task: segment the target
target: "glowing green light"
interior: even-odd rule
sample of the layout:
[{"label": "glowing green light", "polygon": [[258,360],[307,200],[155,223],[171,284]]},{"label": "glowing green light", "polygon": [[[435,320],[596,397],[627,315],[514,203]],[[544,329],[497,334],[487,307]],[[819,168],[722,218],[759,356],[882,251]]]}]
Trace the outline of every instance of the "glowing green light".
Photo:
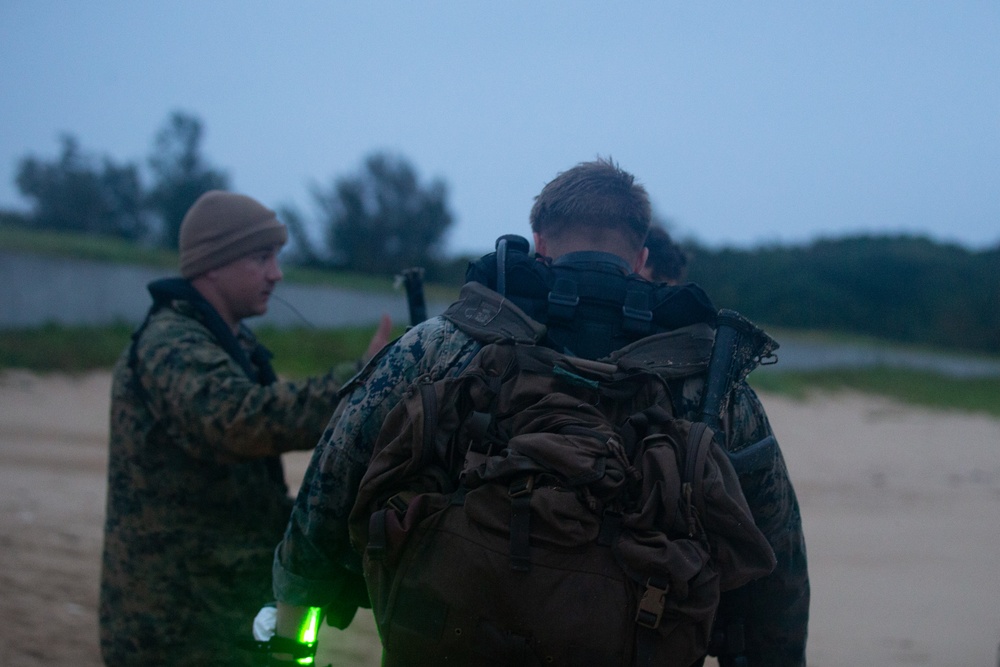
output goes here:
[{"label": "glowing green light", "polygon": [[[299,633],[298,642],[302,644],[312,645],[316,642],[321,614],[321,609],[318,607],[310,607],[303,622]],[[307,656],[297,660],[298,664],[305,665],[312,665],[314,661],[314,656]]]}]

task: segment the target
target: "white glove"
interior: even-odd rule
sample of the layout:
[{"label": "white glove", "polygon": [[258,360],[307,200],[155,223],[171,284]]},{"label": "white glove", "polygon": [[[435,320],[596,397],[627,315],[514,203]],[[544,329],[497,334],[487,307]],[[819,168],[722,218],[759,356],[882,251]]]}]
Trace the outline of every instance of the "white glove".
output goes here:
[{"label": "white glove", "polygon": [[257,614],[253,623],[253,635],[255,640],[264,642],[268,641],[275,635],[276,629],[277,611],[275,605],[265,605]]}]

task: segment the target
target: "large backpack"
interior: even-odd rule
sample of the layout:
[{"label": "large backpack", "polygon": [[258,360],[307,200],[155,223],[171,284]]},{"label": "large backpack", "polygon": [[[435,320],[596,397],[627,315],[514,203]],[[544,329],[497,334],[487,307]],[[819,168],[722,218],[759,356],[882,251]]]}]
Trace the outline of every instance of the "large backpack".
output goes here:
[{"label": "large backpack", "polygon": [[705,322],[646,337],[597,361],[575,358],[537,344],[546,328],[490,289],[471,282],[444,316],[484,345],[458,377],[415,383],[385,420],[350,518],[351,543],[363,554],[365,577],[384,648],[384,665],[693,665],[705,654],[720,593],[771,572],[775,563],[773,552],[753,521],[735,473],[711,426],[676,416],[670,389],[678,380],[705,373],[713,350],[714,328]]}]

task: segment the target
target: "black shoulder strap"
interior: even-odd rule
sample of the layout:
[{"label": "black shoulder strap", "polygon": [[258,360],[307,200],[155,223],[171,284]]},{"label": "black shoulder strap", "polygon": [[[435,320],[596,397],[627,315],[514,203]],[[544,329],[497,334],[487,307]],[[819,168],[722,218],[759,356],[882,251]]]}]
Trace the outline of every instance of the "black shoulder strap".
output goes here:
[{"label": "black shoulder strap", "polygon": [[[238,363],[250,379],[262,385],[269,385],[277,379],[270,361],[272,355],[269,350],[257,341],[250,331],[241,325],[241,332],[255,343],[249,355],[236,336],[211,304],[185,278],[168,278],[151,282],[147,288],[154,300],[143,322],[132,335],[128,357],[132,386],[148,406],[150,397],[139,380],[137,370],[138,359],[136,350],[138,341],[150,321],[151,316],[174,300],[186,301],[198,311],[204,324],[231,358]],[[264,458],[264,463],[272,480],[287,491],[281,459],[277,455]]]},{"label": "black shoulder strap", "polygon": [[147,327],[151,316],[174,300],[187,301],[200,313],[202,322],[209,330],[229,356],[240,365],[250,379],[265,385],[275,381],[276,377],[270,362],[272,354],[252,336],[248,329],[243,329],[244,334],[254,341],[254,347],[249,355],[232,331],[215,309],[185,278],[168,278],[151,282],[147,288],[154,300],[143,322],[132,335],[131,340],[128,363],[134,374],[137,362],[137,342]]},{"label": "black shoulder strap", "polygon": [[575,356],[597,359],[646,336],[700,323],[714,325],[717,310],[706,293],[695,284],[676,286],[651,283],[634,274],[629,275],[619,259],[602,253],[574,253],[554,262],[529,255],[526,239],[514,244],[509,235],[498,240],[498,250],[470,263],[466,276],[467,281],[479,283],[497,291],[502,283],[504,297],[518,306],[526,316],[547,326],[546,345]]}]

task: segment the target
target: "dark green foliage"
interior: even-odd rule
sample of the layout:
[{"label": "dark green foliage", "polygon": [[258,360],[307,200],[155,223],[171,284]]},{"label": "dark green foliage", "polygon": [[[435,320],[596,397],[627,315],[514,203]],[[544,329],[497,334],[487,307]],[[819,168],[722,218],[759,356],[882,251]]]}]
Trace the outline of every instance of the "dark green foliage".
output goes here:
[{"label": "dark green foliage", "polygon": [[427,186],[420,185],[415,169],[404,158],[378,153],[368,157],[361,172],[354,176],[337,179],[329,190],[314,188],[313,195],[322,212],[321,227],[326,230],[334,265],[340,268],[392,275],[408,267],[429,267],[443,257],[445,233],[454,220],[447,206],[447,188],[441,180],[435,180]]},{"label": "dark green foliage", "polygon": [[863,236],[813,242],[808,246],[763,248],[748,250],[694,248],[689,278],[704,287],[720,307],[735,308],[752,319],[774,326],[846,332],[873,336],[884,339],[947,348],[994,352],[1000,349],[1000,248],[976,252],[957,246],[936,243],[926,238],[906,236]]},{"label": "dark green foliage", "polygon": [[82,151],[77,140],[68,134],[61,138],[62,149],[59,158],[53,161],[45,161],[30,155],[19,162],[16,183],[22,195],[33,202],[33,209],[27,220],[32,227],[45,230],[70,231],[117,236],[132,240],[142,239],[148,230],[142,210],[142,190],[137,166],[131,164],[117,165],[108,157],[99,159]]},{"label": "dark green foliage", "polygon": [[17,211],[9,210],[0,210],[0,227],[19,228],[25,228],[30,226],[30,219],[28,215]]},{"label": "dark green foliage", "polygon": [[16,180],[20,193],[34,203],[31,215],[15,217],[4,213],[4,222],[11,224],[23,223],[37,229],[62,231],[119,237],[134,241],[145,240],[151,235],[151,221],[159,221],[158,238],[163,248],[176,249],[180,224],[187,210],[201,194],[212,189],[225,189],[229,186],[226,174],[207,165],[200,152],[203,129],[198,117],[175,111],[156,137],[154,154],[148,160],[155,181],[148,191],[144,188],[138,167],[133,164],[117,165],[109,157],[97,158],[83,152],[74,136],[66,135],[61,138],[62,148],[59,158],[53,161],[43,161],[31,155],[20,160]]},{"label": "dark green foliage", "polygon": [[201,121],[195,116],[181,112],[174,112],[156,136],[154,152],[148,160],[154,177],[154,183],[146,198],[146,206],[160,217],[160,246],[173,249],[178,248],[178,233],[185,213],[201,194],[213,189],[228,190],[228,175],[208,165],[199,150],[204,130]]}]

